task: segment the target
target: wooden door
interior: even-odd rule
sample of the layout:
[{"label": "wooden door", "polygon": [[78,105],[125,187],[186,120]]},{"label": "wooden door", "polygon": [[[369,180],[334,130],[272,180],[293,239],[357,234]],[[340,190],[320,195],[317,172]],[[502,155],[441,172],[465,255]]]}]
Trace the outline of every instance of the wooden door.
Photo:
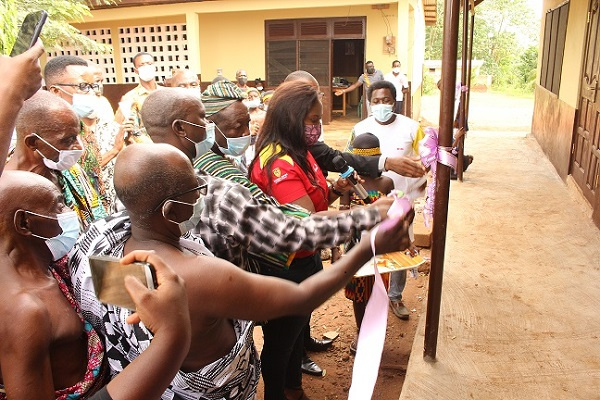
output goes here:
[{"label": "wooden door", "polygon": [[581,79],[581,91],[572,148],[571,167],[571,174],[592,206],[595,206],[594,217],[595,222],[600,226],[599,196],[600,162],[600,96],[598,96],[600,73],[600,13],[598,0],[591,0],[589,9],[583,67]]},{"label": "wooden door", "polygon": [[322,99],[323,107],[323,115],[322,119],[324,124],[329,124],[331,120],[331,100],[330,96],[331,86],[331,73],[330,69],[331,49],[331,40],[326,39],[324,40],[300,40],[299,43],[298,69],[308,71],[316,78],[320,85],[320,91],[326,94]]}]

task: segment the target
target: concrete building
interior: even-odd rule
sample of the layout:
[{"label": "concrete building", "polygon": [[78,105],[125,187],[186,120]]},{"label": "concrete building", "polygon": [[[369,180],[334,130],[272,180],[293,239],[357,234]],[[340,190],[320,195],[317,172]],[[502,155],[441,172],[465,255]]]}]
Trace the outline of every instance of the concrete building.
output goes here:
[{"label": "concrete building", "polygon": [[538,80],[535,90],[535,105],[532,124],[532,133],[563,180],[574,183],[592,207],[592,217],[597,226],[600,226],[600,98],[597,93],[599,88],[600,42],[599,31],[600,11],[596,0],[544,0],[538,66]]},{"label": "concrete building", "polygon": [[110,83],[123,84],[136,82],[130,58],[141,50],[155,54],[161,77],[168,77],[172,67],[186,67],[200,75],[203,82],[210,82],[219,72],[229,79],[234,79],[236,70],[241,67],[247,71],[249,83],[260,78],[266,87],[275,87],[291,71],[304,68],[316,76],[325,95],[324,122],[329,121],[333,98],[331,84],[333,77],[344,77],[353,83],[363,71],[364,62],[371,59],[384,73],[389,71],[393,60],[399,59],[412,85],[413,116],[418,118],[425,43],[425,26],[436,22],[436,0],[375,1],[371,0],[290,0],[286,1],[272,0],[169,1],[161,0],[122,0],[115,6],[96,7],[85,21],[74,25],[89,37],[114,46],[113,54],[91,56],[81,55],[93,60],[105,68],[105,76]]}]

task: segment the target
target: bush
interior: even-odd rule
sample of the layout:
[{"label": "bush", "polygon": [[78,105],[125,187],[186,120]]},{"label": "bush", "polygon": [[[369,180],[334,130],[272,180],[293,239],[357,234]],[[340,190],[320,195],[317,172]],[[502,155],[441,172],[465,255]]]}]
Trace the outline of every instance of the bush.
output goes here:
[{"label": "bush", "polygon": [[425,74],[423,78],[422,92],[424,95],[428,95],[432,94],[436,91],[438,90],[437,85],[437,83],[432,75],[426,74]]}]

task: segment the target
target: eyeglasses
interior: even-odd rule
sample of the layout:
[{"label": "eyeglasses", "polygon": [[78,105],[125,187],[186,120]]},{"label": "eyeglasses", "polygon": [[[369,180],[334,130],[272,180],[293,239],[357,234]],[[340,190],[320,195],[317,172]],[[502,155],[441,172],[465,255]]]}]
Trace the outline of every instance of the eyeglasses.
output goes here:
[{"label": "eyeglasses", "polygon": [[87,93],[91,90],[97,91],[100,87],[99,84],[92,84],[85,82],[80,82],[82,83],[74,84],[70,84],[58,83],[54,85],[61,86],[65,86],[76,87],[81,91],[85,93]]},{"label": "eyeglasses", "polygon": [[179,197],[192,192],[199,191],[202,196],[207,195],[207,183],[199,177],[197,177],[198,182],[198,186],[180,193],[174,194],[175,195],[170,195],[162,200],[153,211],[154,212],[158,211],[168,200],[172,200]]}]

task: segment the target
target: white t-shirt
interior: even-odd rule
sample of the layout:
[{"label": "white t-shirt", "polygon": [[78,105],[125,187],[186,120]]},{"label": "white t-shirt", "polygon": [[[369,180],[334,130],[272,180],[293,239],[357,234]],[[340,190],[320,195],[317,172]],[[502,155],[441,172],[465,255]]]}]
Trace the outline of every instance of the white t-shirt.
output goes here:
[{"label": "white t-shirt", "polygon": [[[373,116],[367,118],[361,121],[354,126],[348,145],[348,150],[352,150],[352,146],[355,137],[365,133],[370,133],[374,135],[379,139],[382,157],[414,156],[418,154],[418,143],[424,136],[424,132],[417,122],[409,118],[402,115],[396,114],[395,120],[391,123],[387,125],[383,125],[377,122]],[[413,200],[424,195],[426,176],[419,178],[411,178],[402,176],[392,171],[385,171],[381,175],[390,177],[394,183],[394,188],[402,191]]]},{"label": "white t-shirt", "polygon": [[402,88],[408,88],[408,79],[405,74],[399,73],[397,76],[392,73],[394,72],[388,72],[384,77],[385,80],[393,83],[396,89],[396,101],[403,101],[403,95]]}]

